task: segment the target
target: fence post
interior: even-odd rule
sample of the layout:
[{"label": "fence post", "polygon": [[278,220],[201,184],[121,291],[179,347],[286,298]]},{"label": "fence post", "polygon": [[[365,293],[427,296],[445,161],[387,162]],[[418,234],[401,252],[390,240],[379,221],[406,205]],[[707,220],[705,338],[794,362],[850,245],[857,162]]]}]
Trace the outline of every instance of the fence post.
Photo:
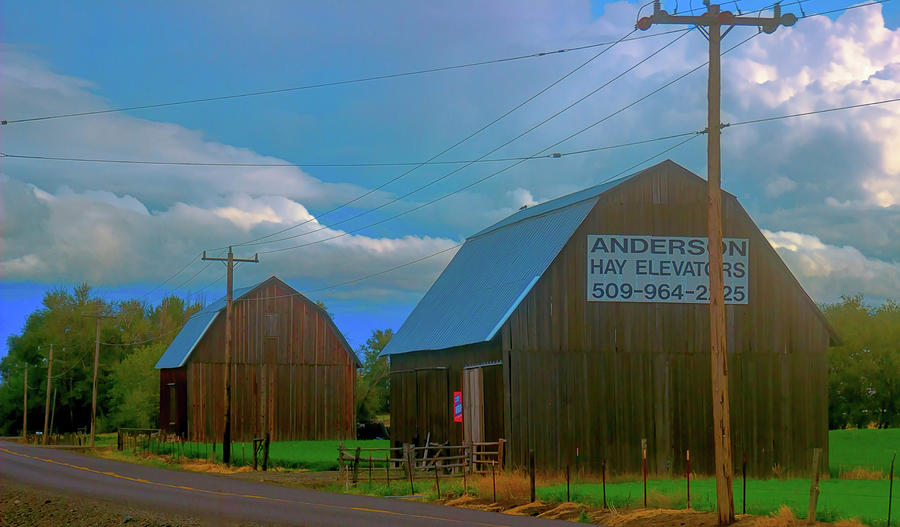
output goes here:
[{"label": "fence post", "polygon": [[818,467],[821,448],[813,448],[813,454],[811,471],[810,492],[808,510],[807,523],[810,525],[814,525],[815,521],[817,502],[819,491],[819,472]]},{"label": "fence post", "polygon": [[369,469],[368,473],[369,477],[369,486],[371,489],[372,482],[373,462],[372,457],[372,453],[370,450],[369,457]]},{"label": "fence post", "polygon": [[[343,472],[345,468],[344,459],[344,442],[340,441],[338,448],[338,457],[339,475]],[[254,439],[254,470],[256,470],[256,443]]]},{"label": "fence post", "polygon": [[570,463],[567,463],[566,468],[566,480],[567,498],[567,502],[571,502],[570,495]]},{"label": "fence post", "polygon": [[267,469],[269,458],[270,436],[270,432],[266,432],[264,441],[263,454],[263,462],[262,467],[263,471],[267,471]]},{"label": "fence post", "polygon": [[467,459],[465,456],[465,448],[463,451],[463,459],[462,461],[463,465],[462,469],[463,475],[463,481],[464,485],[463,494],[468,496],[467,477]]},{"label": "fence post", "polygon": [[746,515],[746,485],[747,477],[746,473],[747,469],[747,457],[746,452],[743,452],[742,471],[742,478],[743,482],[742,487],[742,514]]},{"label": "fence post", "polygon": [[117,449],[118,451],[122,451],[123,447],[122,436],[122,432],[120,427],[117,431]]},{"label": "fence post", "polygon": [[437,463],[440,450],[437,449],[433,458],[433,463],[435,475],[435,480],[437,493],[437,497],[439,500],[441,496],[439,478],[439,471]]},{"label": "fence post", "polygon": [[686,467],[685,472],[686,476],[687,492],[686,508],[689,509],[691,508],[690,490],[690,451],[689,448],[686,452]]},{"label": "fence post", "polygon": [[358,446],[355,452],[352,471],[353,471],[352,482],[354,486],[358,483],[358,478],[359,464],[361,451],[361,447]]},{"label": "fence post", "polygon": [[893,483],[894,467],[896,456],[896,451],[892,457],[891,465],[889,475],[889,493],[888,508],[887,523],[887,527],[891,527],[892,497]]},{"label": "fence post", "polygon": [[535,454],[533,449],[529,449],[529,454],[530,480],[530,494],[531,502],[536,502],[535,487]]},{"label": "fence post", "polygon": [[386,479],[387,483],[388,491],[390,491],[390,455],[391,451],[389,449],[386,455]]},{"label": "fence post", "polygon": [[608,509],[606,493],[606,460],[604,456],[601,461],[602,482],[603,502],[603,508]]},{"label": "fence post", "polygon": [[414,485],[414,445],[410,444],[405,444],[406,462],[410,485],[410,494],[415,494]]},{"label": "fence post", "polygon": [[643,505],[645,509],[647,506],[647,439],[643,438],[641,439],[642,459],[643,491]]},{"label": "fence post", "polygon": [[[493,500],[492,503],[497,503],[496,496],[496,487],[495,470],[495,466],[492,462],[491,466],[492,478],[492,496]],[[532,501],[534,501],[534,491],[532,485]]]},{"label": "fence post", "polygon": [[504,469],[504,455],[505,449],[504,447],[506,440],[501,437],[498,441],[498,456],[499,468],[502,472]]}]

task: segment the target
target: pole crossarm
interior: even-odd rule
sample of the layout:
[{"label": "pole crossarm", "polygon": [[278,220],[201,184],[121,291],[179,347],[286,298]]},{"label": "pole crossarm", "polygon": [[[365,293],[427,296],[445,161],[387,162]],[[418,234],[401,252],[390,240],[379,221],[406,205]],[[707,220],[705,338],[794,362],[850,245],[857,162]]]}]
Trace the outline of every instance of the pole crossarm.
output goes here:
[{"label": "pole crossarm", "polygon": [[661,8],[660,1],[656,0],[654,4],[654,11],[651,16],[640,18],[635,25],[636,29],[647,30],[654,24],[681,24],[705,27],[716,26],[755,26],[760,27],[764,33],[773,33],[779,25],[791,26],[796,23],[797,17],[790,13],[782,14],[780,3],[773,6],[774,16],[770,17],[750,16],[737,16],[729,11],[721,11],[717,14],[713,14],[708,11],[697,16],[672,15]]},{"label": "pole crossarm", "polygon": [[[203,251],[202,260],[207,261],[215,261],[228,262],[230,258],[226,257],[209,257],[206,255],[206,251]],[[257,252],[252,259],[232,258],[232,262],[240,262],[259,263],[258,254]]]}]

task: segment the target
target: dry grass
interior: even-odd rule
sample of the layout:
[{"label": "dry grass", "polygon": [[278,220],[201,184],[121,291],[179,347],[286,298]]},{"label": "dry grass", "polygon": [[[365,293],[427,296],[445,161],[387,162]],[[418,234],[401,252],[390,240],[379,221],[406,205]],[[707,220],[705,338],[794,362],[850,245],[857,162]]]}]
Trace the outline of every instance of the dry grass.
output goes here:
[{"label": "dry grass", "polygon": [[868,469],[863,467],[857,467],[847,471],[842,471],[839,475],[839,479],[854,480],[878,480],[887,479],[885,475],[882,471]]},{"label": "dry grass", "polygon": [[[530,501],[530,479],[526,473],[521,471],[506,471],[496,474],[496,495],[498,503],[520,503]],[[491,475],[474,479],[474,484],[480,497],[487,499],[491,499],[493,495],[493,484]]]},{"label": "dry grass", "polygon": [[656,490],[650,489],[647,495],[647,502],[649,507],[663,509],[675,509],[677,505],[683,504],[686,500],[684,493],[666,494]]}]

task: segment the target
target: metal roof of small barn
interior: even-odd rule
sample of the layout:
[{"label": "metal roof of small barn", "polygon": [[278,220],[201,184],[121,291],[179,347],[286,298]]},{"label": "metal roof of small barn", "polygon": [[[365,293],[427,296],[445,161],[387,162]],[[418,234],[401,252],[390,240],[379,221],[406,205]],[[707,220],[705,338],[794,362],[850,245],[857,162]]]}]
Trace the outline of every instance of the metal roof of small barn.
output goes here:
[{"label": "metal roof of small barn", "polygon": [[596,203],[600,195],[637,175],[631,175],[608,182],[524,209],[469,237],[385,348],[383,356],[422,350],[436,350],[491,340],[561,250]]}]

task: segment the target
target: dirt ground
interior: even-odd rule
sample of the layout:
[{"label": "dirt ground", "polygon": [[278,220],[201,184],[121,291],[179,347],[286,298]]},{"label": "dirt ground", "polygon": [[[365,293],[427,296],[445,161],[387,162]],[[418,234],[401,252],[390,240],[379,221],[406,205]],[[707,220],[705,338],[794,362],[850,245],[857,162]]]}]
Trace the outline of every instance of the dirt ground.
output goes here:
[{"label": "dirt ground", "polygon": [[[150,510],[124,503],[97,498],[58,494],[42,489],[0,480],[0,526],[19,527],[45,526],[50,527],[65,526],[78,527],[101,526],[168,527],[192,527],[212,525],[209,521],[154,510]],[[217,519],[215,525],[222,525]]]}]

